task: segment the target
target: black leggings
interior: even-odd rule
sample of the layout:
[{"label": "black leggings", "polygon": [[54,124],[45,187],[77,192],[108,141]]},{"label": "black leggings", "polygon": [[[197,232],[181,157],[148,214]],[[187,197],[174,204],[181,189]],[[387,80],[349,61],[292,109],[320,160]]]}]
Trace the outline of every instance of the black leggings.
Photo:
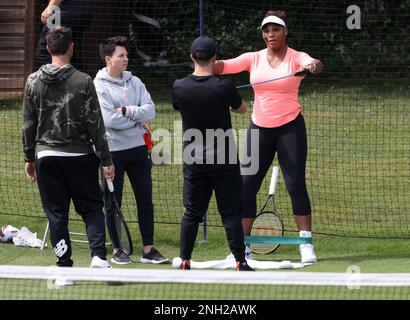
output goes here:
[{"label": "black leggings", "polygon": [[[149,158],[147,148],[143,145],[135,148],[119,151],[111,152],[112,159],[115,167],[115,178],[113,182],[116,197],[120,207],[122,202],[124,179],[126,173],[131,184],[136,202],[138,220],[143,246],[154,245],[154,215],[152,197],[151,159]],[[110,237],[113,243],[114,248],[120,248],[120,242],[117,234],[115,228],[113,210],[110,199],[110,194],[106,185],[104,194],[106,206],[106,222]]]},{"label": "black leggings", "polygon": [[273,128],[267,128],[259,127],[251,121],[247,133],[247,156],[251,158],[251,129],[259,129],[259,156],[252,155],[251,161],[258,161],[258,170],[256,174],[252,175],[243,175],[242,202],[242,214],[243,218],[253,218],[256,216],[257,208],[256,196],[269,169],[277,151],[279,162],[286,186],[290,196],[294,215],[311,215],[311,210],[310,201],[307,191],[305,177],[305,171],[307,155],[307,141],[306,128],[303,116],[299,114],[296,119],[282,126]]}]

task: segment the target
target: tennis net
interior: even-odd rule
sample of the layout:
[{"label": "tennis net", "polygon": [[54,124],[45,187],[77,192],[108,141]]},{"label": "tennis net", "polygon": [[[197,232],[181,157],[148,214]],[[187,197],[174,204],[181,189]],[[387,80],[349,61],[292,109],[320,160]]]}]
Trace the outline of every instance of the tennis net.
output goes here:
[{"label": "tennis net", "polygon": [[[408,300],[410,296],[410,273],[404,273],[357,273],[353,272],[339,273],[305,272],[291,271],[271,272],[267,271],[247,272],[242,272],[211,270],[193,270],[187,271],[164,269],[134,269],[120,268],[102,269],[80,268],[66,268],[35,266],[24,266],[2,265],[0,269],[0,286],[8,290],[0,290],[0,299],[19,300],[118,300],[289,300],[402,300]],[[68,280],[73,281],[73,285],[67,286],[60,286],[61,280]]]}]

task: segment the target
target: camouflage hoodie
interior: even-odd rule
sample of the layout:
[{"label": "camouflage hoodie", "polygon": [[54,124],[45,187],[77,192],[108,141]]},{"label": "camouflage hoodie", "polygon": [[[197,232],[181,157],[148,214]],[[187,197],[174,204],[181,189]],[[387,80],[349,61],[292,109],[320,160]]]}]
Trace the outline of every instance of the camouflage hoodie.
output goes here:
[{"label": "camouflage hoodie", "polygon": [[35,153],[44,150],[51,150],[72,153],[93,153],[93,143],[95,147],[95,152],[105,166],[112,164],[107,142],[105,129],[98,100],[91,77],[77,70],[72,66],[68,64],[60,68],[48,63],[28,77],[25,87],[23,109],[23,148],[26,161],[35,161]]}]

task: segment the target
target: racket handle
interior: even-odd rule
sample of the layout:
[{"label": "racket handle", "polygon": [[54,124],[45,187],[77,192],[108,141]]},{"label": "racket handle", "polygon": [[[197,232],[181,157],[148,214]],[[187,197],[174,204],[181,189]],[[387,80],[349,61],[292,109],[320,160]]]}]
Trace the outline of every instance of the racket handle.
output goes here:
[{"label": "racket handle", "polygon": [[114,188],[113,183],[111,179],[107,179],[106,182],[107,182],[107,186],[109,190],[111,193],[114,192]]},{"label": "racket handle", "polygon": [[301,71],[295,73],[294,76],[301,76],[310,74],[310,71],[307,69],[305,69]]},{"label": "racket handle", "polygon": [[269,195],[274,195],[277,182],[279,173],[279,168],[278,166],[274,166],[272,170],[272,175],[269,188]]}]

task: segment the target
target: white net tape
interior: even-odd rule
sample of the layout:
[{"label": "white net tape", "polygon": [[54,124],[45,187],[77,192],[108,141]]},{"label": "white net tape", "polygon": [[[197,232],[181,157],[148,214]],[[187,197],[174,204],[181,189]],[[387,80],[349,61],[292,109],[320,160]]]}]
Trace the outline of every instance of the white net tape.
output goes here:
[{"label": "white net tape", "polygon": [[116,269],[112,268],[108,269],[84,268],[67,268],[32,266],[22,266],[4,265],[0,267],[0,279],[4,278],[13,279],[36,279],[53,280],[62,277],[75,281],[95,281],[118,282],[147,283],[188,283],[197,284],[201,283],[206,284],[216,283],[223,284],[234,284],[281,285],[305,285],[338,286],[410,286],[410,273],[336,273],[314,272],[296,272],[292,271],[270,272],[263,271],[253,272],[244,272],[208,270],[192,270],[186,271],[165,269]]}]

